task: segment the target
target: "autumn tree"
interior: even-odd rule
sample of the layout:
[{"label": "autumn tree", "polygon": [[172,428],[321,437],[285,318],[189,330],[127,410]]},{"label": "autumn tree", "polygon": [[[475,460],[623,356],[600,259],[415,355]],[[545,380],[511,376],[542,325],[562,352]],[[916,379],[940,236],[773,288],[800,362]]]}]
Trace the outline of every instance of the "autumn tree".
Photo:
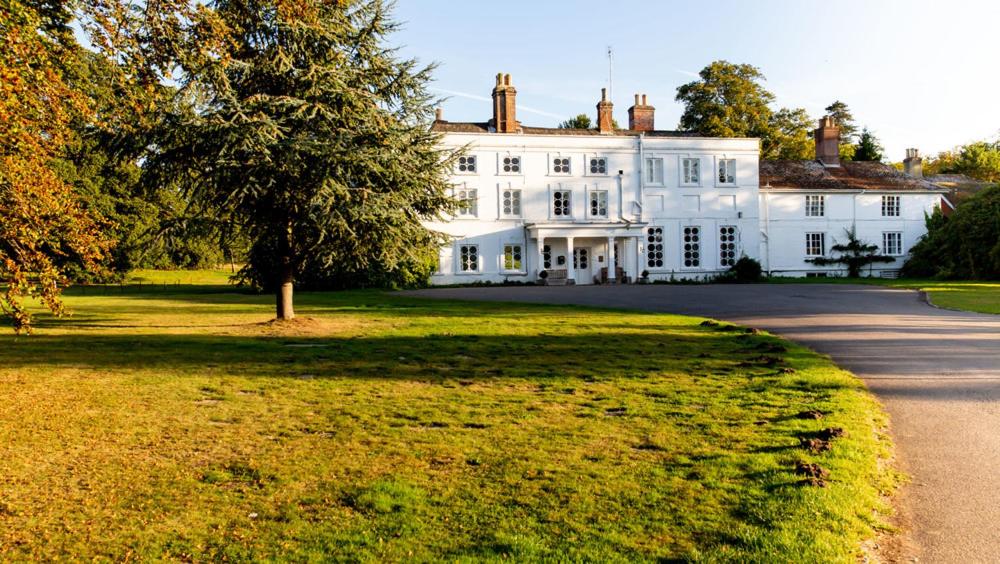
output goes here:
[{"label": "autumn tree", "polygon": [[53,167],[64,156],[72,133],[71,123],[92,113],[87,99],[66,82],[79,52],[68,26],[71,16],[63,2],[26,2],[7,0],[0,11],[0,36],[3,46],[0,50],[0,282],[3,288],[0,297],[0,308],[12,321],[16,332],[30,332],[32,319],[24,301],[36,297],[57,316],[65,312],[60,290],[69,282],[65,273],[72,265],[89,270],[98,269],[110,246],[101,234],[99,218],[82,204],[73,189]]},{"label": "autumn tree", "polygon": [[[293,319],[293,289],[296,279],[332,269],[347,273],[406,271],[414,276],[429,274],[442,240],[421,223],[453,205],[445,170],[452,155],[439,148],[439,135],[428,130],[434,108],[426,88],[432,68],[398,57],[385,41],[396,28],[382,0],[310,3],[274,0],[240,1],[220,0],[182,13],[178,9],[150,14],[128,27],[129,11],[119,11],[102,24],[107,43],[144,67],[137,80],[146,75],[172,76],[177,85],[176,100],[196,100],[193,112],[183,103],[167,104],[145,134],[144,174],[148,185],[173,181],[208,214],[239,227],[251,239],[250,259],[240,276],[276,293],[276,318]],[[108,21],[124,21],[132,40],[122,43]]]},{"label": "autumn tree", "polygon": [[678,87],[676,100],[685,104],[678,128],[708,136],[723,137],[757,137],[761,139],[761,156],[767,159],[797,159],[810,158],[813,153],[809,148],[808,136],[811,129],[811,123],[804,109],[780,109],[776,112],[771,107],[775,96],[763,86],[765,78],[758,68],[747,64],[735,64],[724,61],[715,61],[699,72],[699,79]]}]

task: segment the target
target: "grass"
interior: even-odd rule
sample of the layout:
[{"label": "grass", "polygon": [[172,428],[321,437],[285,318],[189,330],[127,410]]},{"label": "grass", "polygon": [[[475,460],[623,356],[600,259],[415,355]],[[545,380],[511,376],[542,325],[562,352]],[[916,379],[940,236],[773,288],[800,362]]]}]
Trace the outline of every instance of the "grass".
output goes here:
[{"label": "grass", "polygon": [[836,278],[770,278],[769,283],[812,283],[859,284],[876,285],[893,288],[921,290],[927,293],[932,303],[942,308],[994,314],[1000,314],[1000,282],[992,281],[958,281],[919,279],[895,279],[865,278],[851,279],[840,277]]},{"label": "grass", "polygon": [[[315,293],[298,296],[299,324],[270,324],[272,298],[183,286],[172,292],[110,291],[105,295],[69,293],[74,318],[42,319],[33,337],[0,336],[0,560],[436,560],[745,561],[856,562],[862,542],[882,526],[883,497],[897,478],[886,466],[885,414],[860,381],[813,352],[766,334],[679,316],[561,307],[426,301],[376,292]],[[847,431],[827,452],[806,451],[800,443],[833,426]],[[830,472],[822,488],[796,473],[796,463],[817,463]],[[797,417],[809,409],[826,414],[820,420]]]}]

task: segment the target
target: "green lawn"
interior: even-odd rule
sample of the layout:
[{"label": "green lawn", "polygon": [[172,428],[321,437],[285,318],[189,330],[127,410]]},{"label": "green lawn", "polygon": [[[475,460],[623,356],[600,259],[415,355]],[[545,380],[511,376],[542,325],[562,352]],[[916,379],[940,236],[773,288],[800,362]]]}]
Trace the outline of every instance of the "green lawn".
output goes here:
[{"label": "green lawn", "polygon": [[842,278],[770,278],[769,283],[817,283],[866,284],[897,288],[921,290],[926,292],[933,304],[943,308],[995,314],[1000,314],[1000,282],[982,281],[951,281],[916,279],[899,279],[863,278],[854,279]]},{"label": "green lawn", "polygon": [[[272,297],[181,287],[172,292],[72,290],[67,301],[76,314],[65,321],[42,318],[33,337],[0,336],[0,560],[248,560],[253,559],[397,561],[549,560],[632,561],[643,560],[857,562],[861,542],[882,526],[883,496],[897,480],[885,463],[889,450],[884,412],[859,381],[821,356],[772,336],[725,326],[704,326],[696,318],[560,307],[426,301],[376,292],[300,294],[296,310],[307,319],[288,325],[270,324]],[[828,427],[846,430],[827,452],[813,452],[800,445]],[[817,463],[830,472],[821,488],[796,472],[796,463]],[[820,420],[796,417],[809,409],[826,413]]]}]

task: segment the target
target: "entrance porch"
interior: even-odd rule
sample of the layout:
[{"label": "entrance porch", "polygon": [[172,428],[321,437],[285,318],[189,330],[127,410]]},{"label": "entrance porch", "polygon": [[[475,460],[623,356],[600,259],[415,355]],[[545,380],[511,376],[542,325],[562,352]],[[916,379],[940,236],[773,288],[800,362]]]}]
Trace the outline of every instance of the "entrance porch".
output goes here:
[{"label": "entrance porch", "polygon": [[606,283],[610,284],[633,282],[638,277],[640,261],[638,255],[644,224],[633,223],[629,224],[610,223],[606,224],[536,224],[526,226],[529,238],[533,241],[536,250],[532,266],[536,277],[543,270],[547,272],[549,284],[583,284]]}]

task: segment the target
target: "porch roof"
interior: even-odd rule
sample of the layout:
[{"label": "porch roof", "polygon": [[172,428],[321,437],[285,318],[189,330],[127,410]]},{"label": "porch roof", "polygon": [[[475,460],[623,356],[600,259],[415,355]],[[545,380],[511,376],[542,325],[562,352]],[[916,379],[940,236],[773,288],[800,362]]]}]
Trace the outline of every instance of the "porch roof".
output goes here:
[{"label": "porch roof", "polygon": [[643,236],[643,230],[647,224],[643,222],[623,223],[614,223],[610,222],[602,223],[593,222],[583,223],[547,222],[545,223],[529,223],[525,226],[530,236],[537,239],[539,236],[543,238],[580,237],[580,238],[591,237],[605,238],[610,237],[634,237]]}]

